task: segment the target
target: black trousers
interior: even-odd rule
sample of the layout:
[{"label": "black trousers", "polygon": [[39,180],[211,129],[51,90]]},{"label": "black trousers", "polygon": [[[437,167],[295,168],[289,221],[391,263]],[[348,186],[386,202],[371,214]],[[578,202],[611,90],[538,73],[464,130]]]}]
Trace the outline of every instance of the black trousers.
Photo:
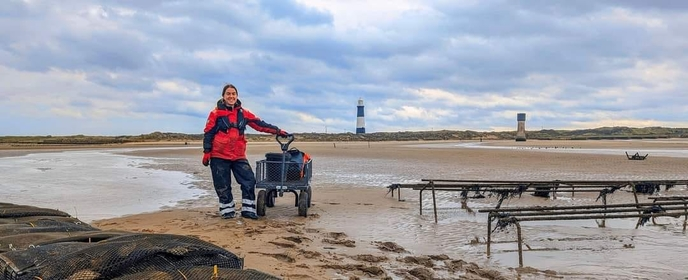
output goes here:
[{"label": "black trousers", "polygon": [[231,189],[231,174],[233,174],[236,181],[241,187],[242,195],[242,212],[249,212],[256,213],[255,206],[255,187],[256,181],[254,173],[248,161],[245,159],[233,161],[219,158],[211,158],[210,163],[214,187],[218,196],[220,205],[220,214],[234,212],[235,205]]}]

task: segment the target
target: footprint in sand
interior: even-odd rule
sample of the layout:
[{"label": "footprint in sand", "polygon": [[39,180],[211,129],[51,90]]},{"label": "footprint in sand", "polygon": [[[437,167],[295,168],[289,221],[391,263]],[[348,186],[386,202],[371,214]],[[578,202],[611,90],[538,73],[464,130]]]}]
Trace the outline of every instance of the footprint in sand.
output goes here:
[{"label": "footprint in sand", "polygon": [[375,266],[369,266],[357,264],[356,265],[352,264],[341,265],[337,264],[328,264],[319,266],[328,269],[334,269],[340,271],[347,271],[345,272],[357,271],[357,270],[362,272],[369,276],[382,276],[386,274],[382,268]]},{"label": "footprint in sand", "polygon": [[430,268],[434,267],[434,264],[431,258],[426,256],[419,256],[421,257],[415,256],[407,256],[402,258],[398,258],[397,261],[398,261],[410,264],[416,264],[424,266]]},{"label": "footprint in sand", "polygon": [[435,279],[434,277],[434,273],[430,270],[425,268],[418,267],[407,271],[407,273],[411,275],[420,280],[428,280]]},{"label": "footprint in sand", "polygon": [[342,245],[348,247],[356,247],[355,242],[356,241],[350,240],[342,240],[328,239],[326,238],[322,240],[323,243],[327,243],[337,245]]},{"label": "footprint in sand", "polygon": [[306,241],[312,242],[312,240],[306,237],[298,236],[288,236],[286,237],[280,237],[283,239],[299,244],[304,243],[302,242]]},{"label": "footprint in sand", "polygon": [[287,248],[295,248],[296,246],[296,244],[289,242],[270,241],[269,241],[270,244],[276,245],[280,247]]},{"label": "footprint in sand", "polygon": [[384,262],[388,260],[389,259],[385,256],[376,256],[368,254],[360,254],[362,255],[357,255],[352,257],[352,259],[363,262],[369,262],[373,263]]},{"label": "footprint in sand", "polygon": [[244,234],[249,237],[253,236],[255,234],[261,234],[263,231],[259,229],[251,228],[246,228]]},{"label": "footprint in sand", "polygon": [[288,254],[280,253],[265,253],[252,251],[248,253],[255,254],[259,254],[263,255],[270,256],[281,261],[292,263],[294,263],[296,259]]},{"label": "footprint in sand", "polygon": [[336,239],[344,238],[348,236],[343,232],[329,232],[324,234],[326,235],[324,236]]},{"label": "footprint in sand", "polygon": [[321,257],[322,255],[321,253],[314,251],[309,251],[301,249],[300,248],[299,252],[302,256],[308,259],[312,259],[314,258]]},{"label": "footprint in sand", "polygon": [[324,235],[329,238],[325,238],[321,241],[324,243],[332,244],[337,245],[342,245],[348,247],[357,247],[355,246],[355,242],[356,241],[343,239],[344,238],[348,236],[345,233],[341,232],[328,232],[330,233],[325,233]]},{"label": "footprint in sand", "polygon": [[402,253],[407,252],[404,248],[397,244],[393,242],[385,242],[375,241],[374,244],[376,244],[376,245],[379,250],[393,252],[398,253]]}]

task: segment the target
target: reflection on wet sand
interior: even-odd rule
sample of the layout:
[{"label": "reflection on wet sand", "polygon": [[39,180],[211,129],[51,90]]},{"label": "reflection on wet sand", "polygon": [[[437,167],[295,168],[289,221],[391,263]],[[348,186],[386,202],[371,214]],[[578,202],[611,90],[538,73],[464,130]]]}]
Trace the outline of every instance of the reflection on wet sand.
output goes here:
[{"label": "reflection on wet sand", "polygon": [[[376,183],[372,179],[384,175],[399,178],[392,183],[416,183],[422,178],[432,178],[513,180],[517,179],[542,180],[568,179],[573,180],[631,180],[686,179],[688,175],[682,170],[688,162],[683,158],[666,158],[656,157],[639,166],[627,160],[622,152],[617,156],[582,153],[534,153],[528,150],[474,149],[458,147],[453,143],[445,143],[443,148],[425,146],[415,147],[417,153],[427,153],[425,158],[412,153],[412,148],[397,159],[375,158],[376,168],[356,169],[355,159],[321,163],[351,170],[345,176],[349,181],[362,178],[351,183],[352,187]],[[683,219],[659,218],[661,226],[649,224],[634,230],[637,219],[606,220],[606,228],[600,228],[595,220],[527,222],[523,224],[526,265],[540,271],[556,271],[560,276],[623,279],[661,276],[667,279],[680,278],[686,276],[679,257],[688,251],[678,244],[685,244],[685,235],[680,231]],[[489,259],[485,256],[486,215],[462,210],[460,193],[454,192],[437,192],[437,198],[439,219],[436,225],[432,216],[432,199],[428,191],[424,194],[425,215],[418,215],[418,191],[403,190],[404,201],[388,207],[358,208],[355,213],[334,211],[329,213],[329,219],[316,221],[319,225],[346,232],[351,236],[366,240],[392,240],[417,254],[447,253],[468,256],[482,264],[504,267],[518,267],[515,228],[496,233],[496,244]],[[559,193],[556,199],[535,197],[527,194],[506,201],[502,207],[541,205],[589,205],[600,204],[597,193],[575,194]],[[608,196],[609,203],[634,203],[634,196],[627,190],[621,190]],[[469,200],[468,205],[473,210],[495,206],[497,197],[488,198]],[[679,186],[663,192],[659,195],[683,195],[687,193],[685,186]],[[364,216],[367,226],[363,228],[355,221]],[[323,185],[328,180],[321,177]],[[639,199],[648,199],[646,194]]]},{"label": "reflection on wet sand", "polygon": [[[593,220],[567,221],[542,221],[522,223],[525,266],[519,270],[515,229],[510,227],[493,235],[492,256],[486,257],[486,215],[477,210],[494,206],[498,198],[469,199],[467,205],[473,212],[462,209],[460,194],[455,192],[437,192],[438,220],[436,224],[431,213],[432,198],[428,195],[423,196],[424,214],[419,216],[419,200],[417,191],[402,190],[403,202],[389,196],[385,187],[394,183],[416,183],[428,178],[502,180],[631,180],[687,179],[688,158],[650,155],[645,161],[629,161],[623,153],[536,152],[531,149],[503,148],[486,149],[462,147],[455,142],[431,143],[403,143],[363,143],[314,143],[297,143],[298,148],[311,154],[314,162],[313,205],[307,218],[297,217],[292,195],[277,198],[275,207],[268,209],[266,217],[256,221],[239,220],[225,221],[218,218],[208,170],[199,163],[198,150],[137,150],[128,153],[156,159],[150,168],[181,171],[194,175],[196,187],[205,190],[209,195],[181,202],[174,208],[165,211],[100,221],[95,224],[103,228],[193,235],[224,247],[246,258],[246,266],[290,279],[380,279],[387,277],[398,279],[466,278],[471,279],[526,279],[558,278],[573,279],[627,279],[631,278],[682,279],[686,276],[682,257],[687,254],[686,235],[682,233],[682,220],[668,217],[658,218],[656,223],[635,229],[636,219],[609,219],[603,229]],[[578,141],[571,143],[529,141],[522,145],[580,146],[585,149],[602,149],[636,151],[667,148],[688,151],[688,141],[657,142],[633,141]],[[577,194],[558,193],[557,199],[538,197],[527,194],[504,201],[501,207],[590,205],[599,204],[597,193]],[[261,159],[266,152],[275,152],[279,147],[261,144],[249,146],[250,162]],[[607,197],[608,203],[630,203],[635,201],[631,192],[619,190]],[[688,195],[687,186],[677,186],[667,191],[663,189],[658,195]],[[504,141],[493,145],[510,147],[515,144]],[[645,194],[640,199],[650,202]]]}]

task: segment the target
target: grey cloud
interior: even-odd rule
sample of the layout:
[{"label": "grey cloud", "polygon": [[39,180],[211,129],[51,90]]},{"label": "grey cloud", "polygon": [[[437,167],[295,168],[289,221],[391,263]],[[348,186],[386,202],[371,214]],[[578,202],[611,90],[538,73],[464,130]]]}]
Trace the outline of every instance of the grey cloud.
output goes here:
[{"label": "grey cloud", "polygon": [[100,71],[92,71],[87,74],[86,79],[96,84],[124,91],[149,91],[153,89],[150,78],[143,76],[145,71],[138,71],[126,72],[120,71],[116,76]]},{"label": "grey cloud", "polygon": [[651,1],[635,0],[614,0],[610,2],[618,6],[627,7],[636,9],[641,10],[666,10],[673,11],[684,10],[688,10],[688,2],[684,1],[662,0]]},{"label": "grey cloud", "polygon": [[25,2],[21,1],[14,0],[4,1],[3,5],[0,5],[0,15],[4,19],[25,19],[34,15],[31,10]]},{"label": "grey cloud", "polygon": [[[62,39],[67,49],[64,53],[56,54],[66,57],[70,57],[77,60],[80,57],[85,65],[100,67],[113,70],[117,70],[121,69],[128,70],[133,70],[145,67],[148,62],[151,52],[150,47],[145,42],[134,37],[129,34],[115,33],[107,34],[95,34],[91,37],[87,39],[77,38],[72,37]],[[82,65],[79,66],[86,68]]]},{"label": "grey cloud", "polygon": [[292,0],[277,1],[261,0],[260,4],[273,18],[280,19],[286,18],[291,20],[300,25],[310,25],[331,24],[333,20],[332,15],[328,13],[318,11],[312,8],[304,7]]},{"label": "grey cloud", "polygon": [[[2,32],[8,32],[14,35],[2,40],[0,47],[9,52],[19,59],[11,65],[19,69],[24,69],[36,71],[43,71],[51,67],[59,67],[65,69],[86,69],[103,68],[112,70],[125,69],[131,70],[144,67],[150,54],[151,47],[135,31],[125,30],[91,30],[90,34],[84,34],[65,26],[68,16],[78,16],[74,14],[59,14],[54,10],[50,11],[41,6],[31,9],[31,14],[21,20],[13,21],[18,26],[6,25]],[[88,25],[80,28],[89,29]]]},{"label": "grey cloud", "polygon": [[92,106],[93,106],[93,102],[92,102],[89,100],[80,99],[78,100],[73,100],[69,102],[69,105],[75,107],[79,107],[88,108]]},{"label": "grey cloud", "polygon": [[148,62],[150,50],[144,43],[125,35],[124,34],[96,34],[87,38],[63,37],[56,49],[43,44],[24,50],[13,51],[14,55],[24,58],[13,66],[19,69],[27,69],[37,71],[44,71],[51,67],[57,67],[65,69],[88,69],[133,70],[143,68]]}]

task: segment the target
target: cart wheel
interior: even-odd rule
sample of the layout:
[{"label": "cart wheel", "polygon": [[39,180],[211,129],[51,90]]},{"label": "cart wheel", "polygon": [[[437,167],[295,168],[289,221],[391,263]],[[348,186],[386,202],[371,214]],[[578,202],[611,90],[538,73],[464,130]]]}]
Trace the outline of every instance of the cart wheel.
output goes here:
[{"label": "cart wheel", "polygon": [[257,199],[256,207],[257,215],[260,216],[265,216],[266,210],[265,208],[266,204],[266,192],[265,190],[261,190],[258,192]]},{"label": "cart wheel", "polygon": [[309,187],[307,191],[308,197],[308,205],[309,209],[311,207],[312,195],[312,189]]},{"label": "cart wheel", "polygon": [[270,191],[267,193],[266,202],[266,206],[269,207],[274,207],[275,203],[275,201],[276,191],[272,190],[274,191]]},{"label": "cart wheel", "polygon": [[300,191],[298,206],[298,212],[299,216],[307,217],[309,196],[307,191]]}]

